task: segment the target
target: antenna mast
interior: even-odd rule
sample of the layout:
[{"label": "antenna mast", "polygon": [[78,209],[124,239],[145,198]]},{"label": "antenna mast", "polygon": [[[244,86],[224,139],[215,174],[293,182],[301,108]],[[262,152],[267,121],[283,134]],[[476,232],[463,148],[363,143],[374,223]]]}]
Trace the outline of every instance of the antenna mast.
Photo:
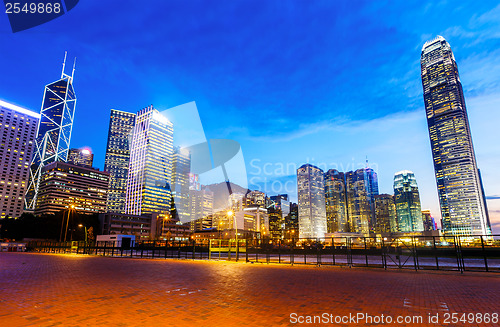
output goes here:
[{"label": "antenna mast", "polygon": [[66,63],[67,51],[65,51],[65,54],[62,68],[61,79],[64,77],[65,65]]}]

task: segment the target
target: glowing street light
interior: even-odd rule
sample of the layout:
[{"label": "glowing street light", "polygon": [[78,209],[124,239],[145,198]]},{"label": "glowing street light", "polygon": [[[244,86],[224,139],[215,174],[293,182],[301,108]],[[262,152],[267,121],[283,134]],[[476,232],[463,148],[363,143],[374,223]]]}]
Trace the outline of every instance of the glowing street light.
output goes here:
[{"label": "glowing street light", "polygon": [[85,244],[87,244],[87,227],[82,224],[79,224],[78,227],[84,227],[85,233]]}]

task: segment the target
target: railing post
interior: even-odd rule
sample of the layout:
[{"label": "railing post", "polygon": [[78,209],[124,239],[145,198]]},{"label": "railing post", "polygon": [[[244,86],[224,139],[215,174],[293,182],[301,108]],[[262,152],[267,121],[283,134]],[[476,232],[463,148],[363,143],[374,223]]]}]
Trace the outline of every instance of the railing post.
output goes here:
[{"label": "railing post", "polygon": [[278,263],[281,263],[281,239],[278,239]]},{"label": "railing post", "polygon": [[366,267],[368,267],[368,253],[367,248],[366,237],[362,237],[364,238],[364,243],[365,255],[365,259]]},{"label": "railing post", "polygon": [[418,260],[416,247],[415,238],[416,237],[412,236],[413,253],[414,267],[417,272],[418,270]]},{"label": "railing post", "polygon": [[435,236],[431,236],[433,237],[433,246],[435,258],[436,264],[436,269],[439,270],[439,262],[437,252],[437,250]]},{"label": "railing post", "polygon": [[291,254],[291,258],[290,259],[292,267],[294,263],[294,256],[295,244],[295,240],[292,236]]},{"label": "railing post", "polygon": [[489,268],[488,267],[487,257],[484,244],[483,235],[479,236],[481,237],[482,253],[483,253],[485,268],[488,273]]},{"label": "railing post", "polygon": [[382,241],[382,246],[381,250],[382,254],[382,263],[385,270],[387,270],[386,252],[385,241],[384,243],[384,239],[382,236],[381,243]]},{"label": "railing post", "polygon": [[245,248],[246,252],[245,250],[246,256],[245,254],[246,258],[246,262],[249,262],[248,255],[248,239],[245,239],[245,246],[246,250]]},{"label": "railing post", "polygon": [[334,239],[332,236],[332,265],[335,265],[335,246]]},{"label": "railing post", "polygon": [[236,263],[239,259],[239,242],[240,241],[236,240]]}]

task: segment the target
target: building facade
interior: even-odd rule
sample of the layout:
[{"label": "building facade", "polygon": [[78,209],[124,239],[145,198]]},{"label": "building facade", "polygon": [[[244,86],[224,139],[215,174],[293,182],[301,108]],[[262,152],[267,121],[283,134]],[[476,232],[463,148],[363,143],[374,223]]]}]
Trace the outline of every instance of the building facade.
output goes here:
[{"label": "building facade", "polygon": [[173,150],[173,124],[165,117],[158,112],[152,105],[141,110],[137,114],[133,134],[126,191],[126,203],[125,210],[127,214],[141,215],[153,213],[170,214],[171,202],[172,202],[171,191],[172,166]]},{"label": "building facade", "polygon": [[6,217],[17,218],[23,213],[25,204],[25,194],[28,186],[29,178],[30,163],[34,148],[35,137],[40,115],[34,112],[0,100],[0,219]]},{"label": "building facade", "polygon": [[41,117],[39,123],[35,144],[35,148],[30,169],[30,180],[27,191],[25,202],[25,206],[30,209],[34,209],[37,202],[38,190],[42,172],[45,165],[59,161],[67,161],[68,152],[70,145],[71,136],[76,104],[76,97],[73,86],[73,78],[75,67],[73,66],[72,76],[68,75],[64,73],[66,59],[65,55],[61,77],[59,80],[45,86],[41,110]]},{"label": "building facade", "polygon": [[39,188],[39,193],[35,210],[35,215],[48,214],[54,214],[62,210],[73,208],[81,213],[90,214],[106,212],[106,203],[109,180],[109,173],[101,171],[97,169],[78,166],[63,162],[54,162],[44,166],[42,171]]},{"label": "building facade", "polygon": [[185,149],[175,148],[173,156],[172,181],[172,187],[173,205],[172,209],[173,215],[177,219],[183,223],[189,222],[191,216],[189,192],[190,180],[191,157],[189,151]]},{"label": "building facade", "polygon": [[110,182],[107,203],[107,212],[125,213],[126,192],[130,155],[130,148],[136,115],[135,114],[112,109],[110,115],[104,170],[110,173]]},{"label": "building facade", "polygon": [[385,233],[398,232],[398,226],[397,222],[396,209],[394,200],[394,196],[389,194],[382,194],[374,196],[375,212],[376,222],[375,233]]},{"label": "building facade", "polygon": [[476,161],[462,86],[459,75],[457,64],[449,43],[443,37],[439,36],[423,45],[421,56],[421,74],[424,100],[428,125],[441,210],[443,232],[462,235],[471,234],[492,234],[485,206],[484,194],[481,188],[481,183]]},{"label": "building facade", "polygon": [[299,222],[299,238],[323,238],[327,230],[325,198],[324,173],[320,168],[309,164],[306,164],[297,169],[298,210]]},{"label": "building facade", "polygon": [[413,172],[406,170],[395,173],[394,180],[394,194],[398,224],[398,232],[419,232],[424,230],[423,225],[422,213],[418,188],[417,182]]},{"label": "building facade", "polygon": [[374,212],[372,209],[372,198],[370,192],[366,171],[364,168],[345,173],[345,177],[346,197],[349,231],[350,232],[362,234],[369,234],[372,224],[372,219]]},{"label": "building facade", "polygon": [[67,162],[76,165],[84,167],[91,168],[93,167],[93,154],[89,148],[83,148],[77,149],[73,148],[69,150]]},{"label": "building facade", "polygon": [[346,200],[346,195],[345,178],[344,173],[338,171],[334,169],[330,169],[325,174],[325,197],[326,205],[327,227],[327,233],[342,232],[348,232],[349,229]]}]

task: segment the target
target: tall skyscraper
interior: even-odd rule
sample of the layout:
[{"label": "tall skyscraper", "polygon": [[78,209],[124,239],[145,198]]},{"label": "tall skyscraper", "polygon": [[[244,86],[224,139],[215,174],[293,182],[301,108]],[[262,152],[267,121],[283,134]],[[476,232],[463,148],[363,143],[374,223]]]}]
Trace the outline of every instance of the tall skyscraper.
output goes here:
[{"label": "tall skyscraper", "polygon": [[376,224],[375,231],[378,233],[389,233],[398,231],[397,219],[396,214],[396,209],[394,200],[394,196],[389,194],[379,194],[381,195],[376,195],[374,200],[375,208]]},{"label": "tall skyscraper", "polygon": [[372,206],[372,197],[370,191],[369,182],[367,172],[364,168],[353,171],[345,173],[346,200],[348,217],[349,231],[354,233],[369,234],[372,223],[374,212]]},{"label": "tall skyscraper", "polygon": [[480,178],[476,162],[463,91],[456,62],[450,46],[443,37],[439,36],[423,45],[421,56],[421,73],[424,99],[439,197],[441,210],[443,229],[445,233],[460,234],[491,234],[491,228],[487,216]]},{"label": "tall skyscraper", "polygon": [[35,150],[30,170],[30,180],[26,196],[26,207],[30,209],[35,208],[41,174],[43,167],[50,163],[58,161],[67,161],[76,104],[76,97],[73,87],[73,79],[75,68],[74,64],[71,76],[65,73],[66,54],[65,56],[61,76],[59,80],[45,86],[41,110],[41,118],[39,122],[38,130],[35,143]]},{"label": "tall skyscraper", "polygon": [[0,218],[4,218],[8,216],[12,218],[18,218],[23,212],[25,195],[29,180],[29,172],[30,162],[34,148],[35,137],[40,115],[34,112],[0,100]]},{"label": "tall skyscraper", "polygon": [[126,190],[130,156],[130,147],[132,140],[133,128],[135,124],[136,114],[111,109],[104,169],[104,170],[110,173],[110,182],[107,201],[107,212],[125,213]]},{"label": "tall skyscraper", "polygon": [[93,154],[89,148],[84,148],[76,149],[74,148],[69,150],[67,162],[75,165],[90,168],[92,168],[93,164]]},{"label": "tall skyscraper", "polygon": [[430,210],[426,209],[428,210],[422,210],[423,223],[425,232],[426,231],[429,231],[436,230],[436,226],[434,218],[431,215],[431,214]]},{"label": "tall skyscraper", "polygon": [[189,222],[191,214],[190,207],[189,191],[190,181],[191,156],[188,150],[175,147],[173,157],[172,180],[172,195],[174,200],[173,203],[174,207],[172,209],[175,214],[175,218],[183,223]]},{"label": "tall skyscraper", "polygon": [[334,169],[330,169],[325,174],[325,196],[326,206],[327,228],[327,233],[340,232],[349,232],[348,216],[347,214],[346,195],[345,180],[344,173],[338,171]]},{"label": "tall skyscraper", "polygon": [[394,193],[397,217],[398,221],[398,228],[400,232],[418,232],[424,230],[418,186],[413,172],[406,170],[395,173],[394,181]]},{"label": "tall skyscraper", "polygon": [[327,225],[325,199],[324,172],[319,168],[310,164],[306,164],[297,169],[298,210],[299,218],[299,238],[323,238],[327,230]]},{"label": "tall skyscraper", "polygon": [[171,188],[173,145],[173,124],[165,117],[158,112],[152,105],[141,110],[137,114],[133,134],[126,191],[126,213],[137,215],[147,214],[156,212],[162,214],[169,214],[171,206]]}]

